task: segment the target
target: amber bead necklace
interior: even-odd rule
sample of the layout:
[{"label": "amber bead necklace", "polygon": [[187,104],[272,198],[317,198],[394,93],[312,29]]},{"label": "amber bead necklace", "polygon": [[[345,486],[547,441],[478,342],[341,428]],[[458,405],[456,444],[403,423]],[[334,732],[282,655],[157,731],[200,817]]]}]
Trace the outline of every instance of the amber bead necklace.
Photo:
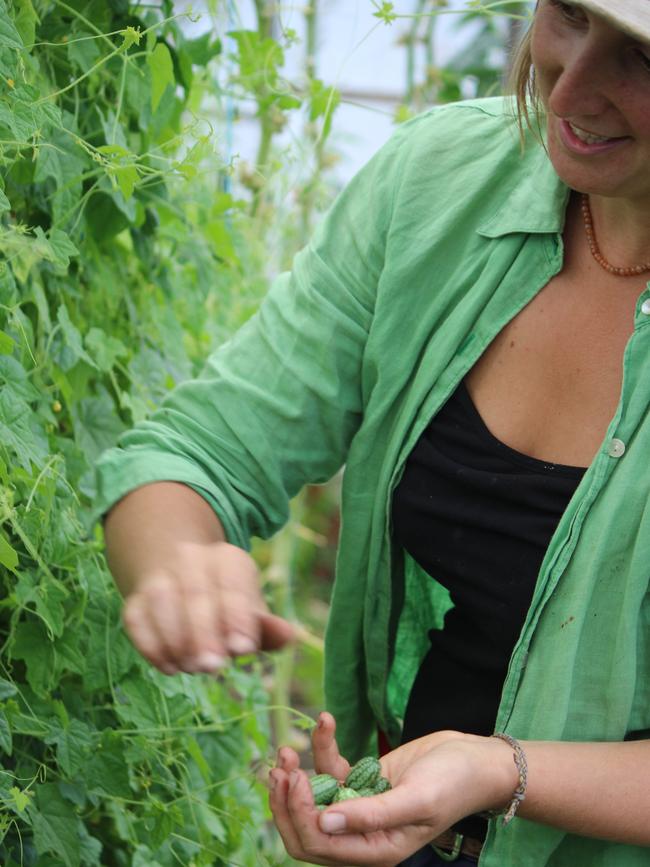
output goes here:
[{"label": "amber bead necklace", "polygon": [[615,266],[608,262],[601,253],[596,239],[593,224],[593,220],[588,195],[583,193],[581,196],[581,206],[587,239],[592,256],[601,267],[613,275],[624,277],[633,277],[650,271],[650,262],[634,266],[624,267]]}]

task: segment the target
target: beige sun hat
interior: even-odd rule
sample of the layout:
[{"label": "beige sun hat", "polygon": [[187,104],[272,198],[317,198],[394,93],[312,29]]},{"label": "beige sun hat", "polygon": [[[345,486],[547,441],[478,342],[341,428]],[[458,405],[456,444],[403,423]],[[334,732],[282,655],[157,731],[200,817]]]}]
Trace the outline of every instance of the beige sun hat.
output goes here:
[{"label": "beige sun hat", "polygon": [[580,6],[602,17],[616,27],[643,41],[650,43],[650,0],[569,0],[575,5]]}]

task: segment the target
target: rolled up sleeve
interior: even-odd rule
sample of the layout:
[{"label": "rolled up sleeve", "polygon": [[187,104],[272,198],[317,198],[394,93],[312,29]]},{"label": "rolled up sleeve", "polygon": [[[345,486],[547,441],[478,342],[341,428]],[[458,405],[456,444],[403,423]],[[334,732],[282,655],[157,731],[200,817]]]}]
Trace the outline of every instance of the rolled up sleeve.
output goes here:
[{"label": "rolled up sleeve", "polygon": [[177,481],[191,486],[207,500],[218,515],[231,542],[248,548],[252,536],[269,537],[287,521],[289,500],[307,483],[325,482],[343,465],[351,441],[363,418],[361,368],[381,273],[395,187],[398,181],[402,133],[400,129],[342,192],[318,228],[310,244],[296,256],[292,271],[276,278],[256,314],[229,340],[211,355],[200,377],[179,385],[151,416],[121,437],[116,447],[103,454],[97,465],[97,496],[94,512],[98,518],[131,489],[156,481]]}]

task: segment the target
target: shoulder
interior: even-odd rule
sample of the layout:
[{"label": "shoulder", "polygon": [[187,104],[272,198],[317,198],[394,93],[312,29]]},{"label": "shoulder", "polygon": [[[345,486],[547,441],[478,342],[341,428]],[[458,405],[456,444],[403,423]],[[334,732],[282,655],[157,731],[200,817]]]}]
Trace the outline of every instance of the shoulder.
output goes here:
[{"label": "shoulder", "polygon": [[481,220],[507,200],[514,190],[525,187],[532,177],[538,178],[540,188],[553,188],[554,174],[545,149],[534,137],[528,136],[523,149],[512,100],[506,97],[470,100],[436,107],[405,123],[395,134],[399,147],[393,151],[391,164],[394,219],[409,223],[426,215],[428,225],[432,222],[448,224],[452,216],[465,213],[473,220]]},{"label": "shoulder", "polygon": [[435,107],[405,123],[396,134],[401,143],[401,153],[412,161],[402,167],[415,172],[423,168],[429,176],[438,170],[446,174],[452,166],[463,169],[463,174],[490,173],[496,168],[509,164],[514,168],[523,164],[540,149],[537,142],[528,142],[526,149],[522,151],[518,127],[512,102],[508,97],[493,97],[466,101]]}]

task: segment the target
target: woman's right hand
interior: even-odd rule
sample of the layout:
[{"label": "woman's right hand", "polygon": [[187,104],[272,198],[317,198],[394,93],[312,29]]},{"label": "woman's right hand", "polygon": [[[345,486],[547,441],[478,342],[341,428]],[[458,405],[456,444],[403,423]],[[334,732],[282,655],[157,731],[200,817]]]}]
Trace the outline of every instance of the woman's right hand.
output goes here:
[{"label": "woman's right hand", "polygon": [[104,526],[109,566],[125,599],[123,619],[127,633],[140,653],[164,673],[189,672],[213,672],[224,666],[230,657],[279,648],[296,637],[296,631],[290,623],[270,613],[261,593],[257,567],[248,552],[225,541],[224,529],[209,504],[190,487],[174,482],[157,482],[134,489],[113,507],[106,517]]},{"label": "woman's right hand", "polygon": [[123,620],[128,634],[139,652],[166,674],[184,672],[213,672],[223,667],[228,658],[281,647],[295,636],[293,627],[286,621],[270,613],[260,592],[257,567],[251,556],[243,550],[226,542],[203,543],[185,542],[176,544],[174,558],[140,577],[135,589],[127,596],[123,612]]}]

